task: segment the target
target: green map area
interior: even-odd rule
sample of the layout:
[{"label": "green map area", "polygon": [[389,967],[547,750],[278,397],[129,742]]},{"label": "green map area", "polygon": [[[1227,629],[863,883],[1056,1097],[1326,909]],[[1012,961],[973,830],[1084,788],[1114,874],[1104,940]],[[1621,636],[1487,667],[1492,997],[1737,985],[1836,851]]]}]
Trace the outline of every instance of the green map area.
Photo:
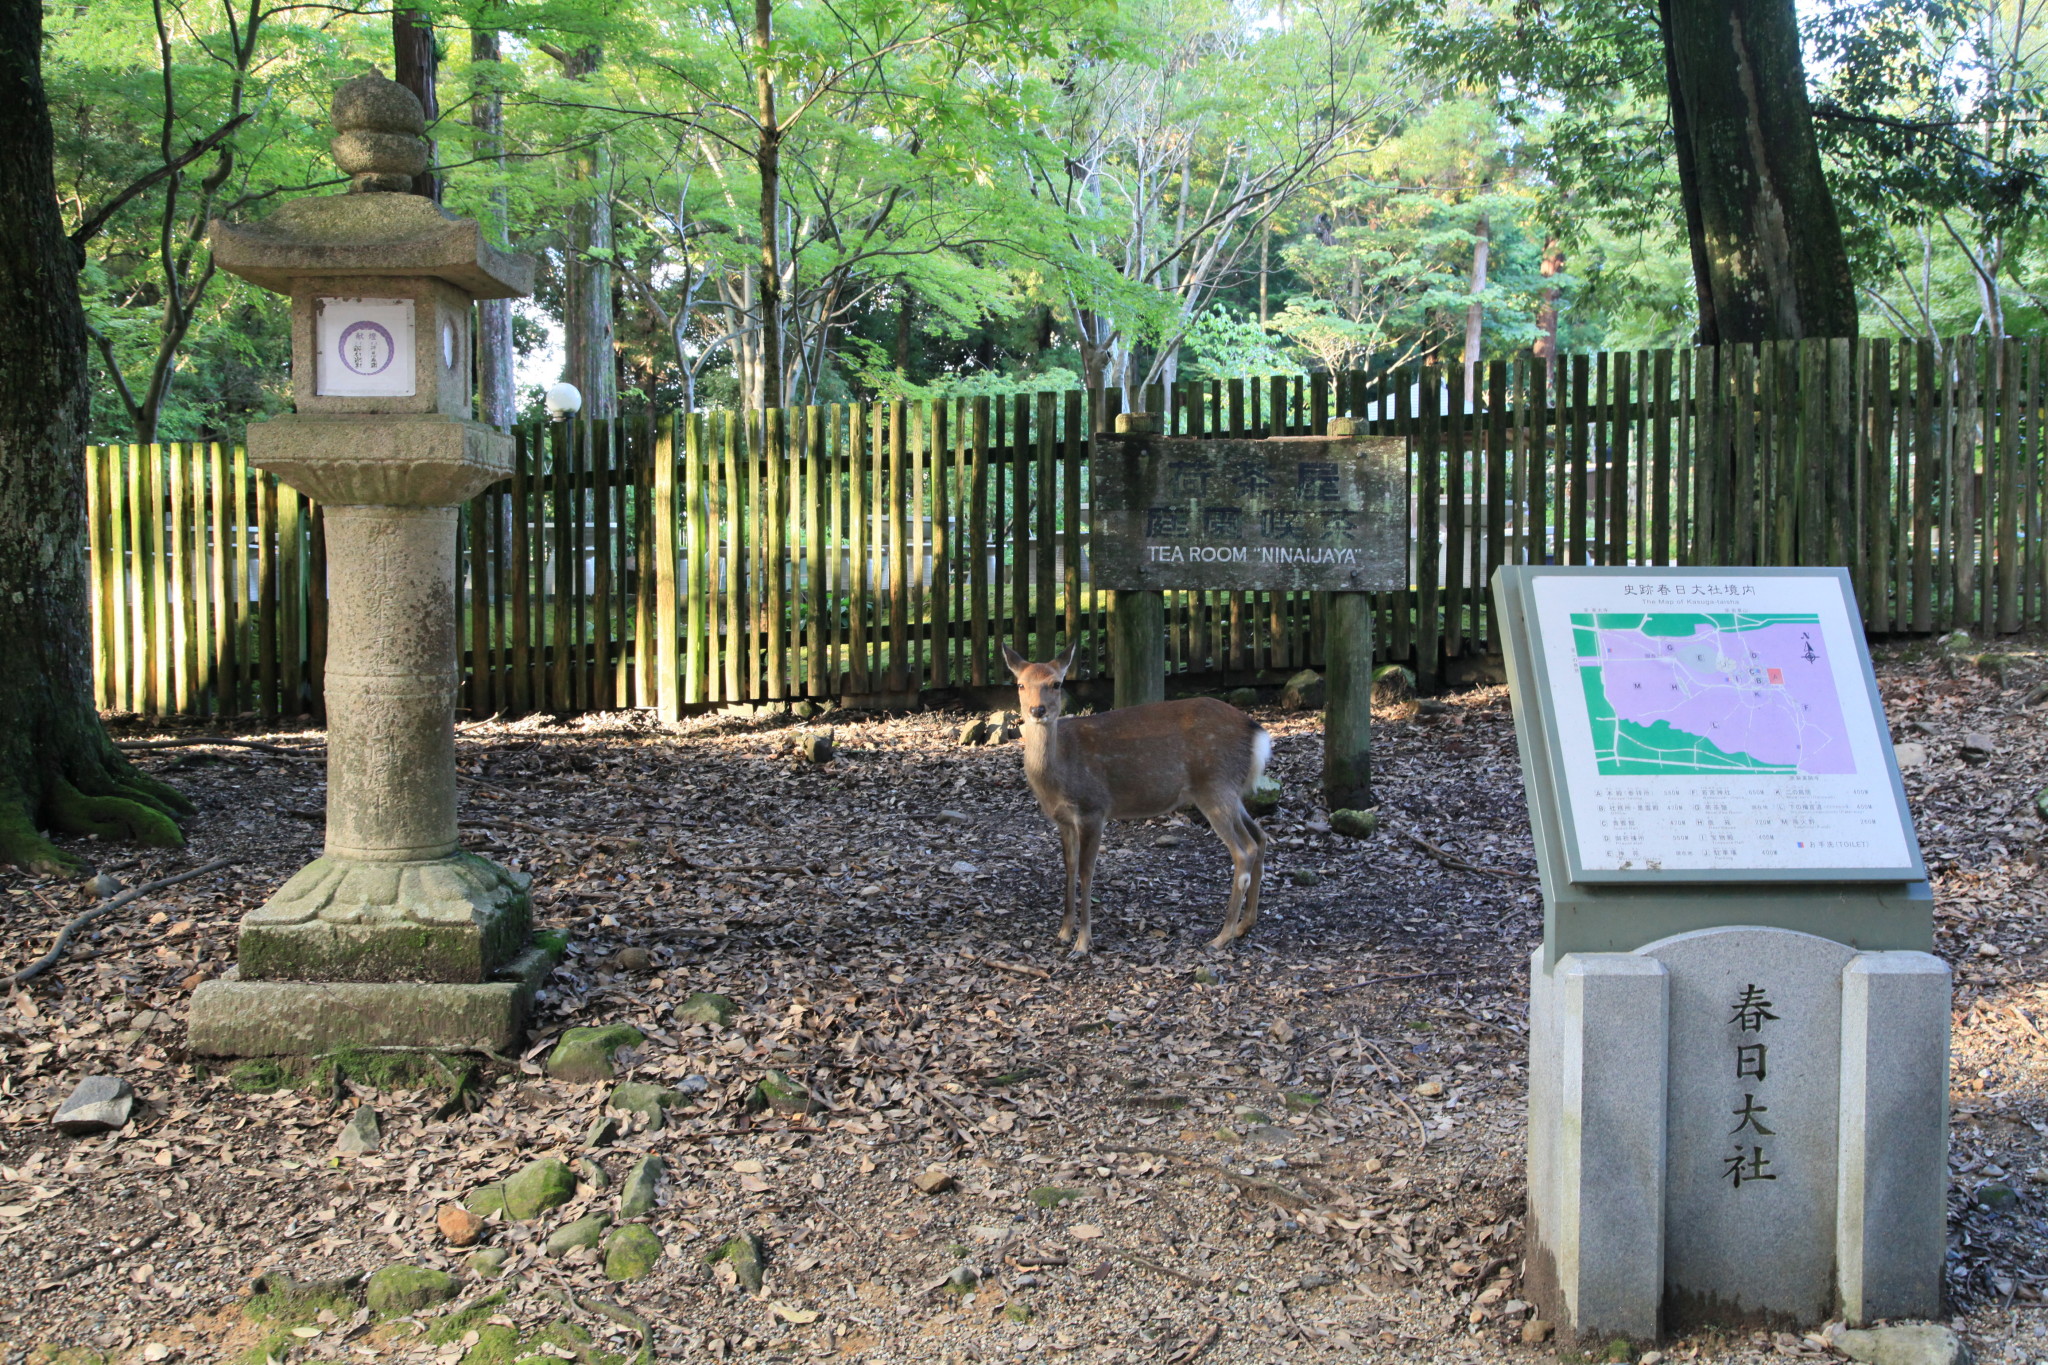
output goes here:
[{"label": "green map area", "polygon": [[1594,752],[1601,775],[1791,774],[1810,770],[1802,759],[1813,743],[1833,740],[1816,726],[1808,692],[1819,680],[1808,666],[1820,661],[1809,641],[1818,634],[1818,617],[1807,614],[1664,612],[1592,612],[1571,614],[1576,659],[1588,709]]}]

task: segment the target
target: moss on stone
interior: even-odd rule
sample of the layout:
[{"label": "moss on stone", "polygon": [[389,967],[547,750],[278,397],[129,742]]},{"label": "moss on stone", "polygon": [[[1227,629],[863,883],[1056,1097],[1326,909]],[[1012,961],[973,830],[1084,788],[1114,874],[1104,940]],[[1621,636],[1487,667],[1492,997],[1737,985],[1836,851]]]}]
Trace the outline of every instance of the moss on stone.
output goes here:
[{"label": "moss on stone", "polygon": [[738,1010],[735,1002],[725,995],[712,992],[698,991],[690,994],[674,1013],[678,1022],[721,1028],[727,1027]]},{"label": "moss on stone", "polygon": [[1040,1186],[1032,1189],[1027,1196],[1031,1202],[1041,1209],[1049,1210],[1057,1208],[1065,1203],[1082,1197],[1083,1191],[1078,1189],[1050,1186]]},{"label": "moss on stone", "polygon": [[784,1115],[799,1115],[808,1114],[818,1107],[807,1089],[791,1080],[783,1071],[770,1070],[753,1088],[749,1095],[748,1110],[756,1112],[765,1109]]},{"label": "moss on stone", "polygon": [[395,1316],[417,1312],[454,1298],[458,1290],[457,1281],[445,1272],[404,1264],[396,1264],[380,1269],[371,1276],[366,1287],[366,1301],[372,1311],[385,1316]]},{"label": "moss on stone", "polygon": [[608,1107],[635,1114],[643,1119],[648,1130],[660,1130],[665,1124],[663,1111],[666,1107],[681,1102],[683,1097],[675,1090],[643,1082],[624,1082],[615,1087],[607,1098]]},{"label": "moss on stone", "polygon": [[586,1083],[614,1079],[613,1054],[621,1048],[638,1046],[645,1038],[641,1031],[628,1025],[605,1026],[571,1028],[562,1035],[548,1060],[546,1068],[549,1077],[573,1083]]},{"label": "moss on stone", "polygon": [[[663,1245],[651,1230],[640,1224],[626,1224],[615,1229],[605,1243],[605,1274],[608,1279],[618,1281],[639,1279],[650,1273],[662,1255]],[[758,1292],[758,1282],[749,1287]]]},{"label": "moss on stone", "polygon": [[548,1236],[544,1244],[544,1250],[547,1255],[558,1256],[576,1248],[595,1247],[602,1241],[606,1230],[612,1222],[610,1215],[603,1213],[595,1213],[573,1221],[558,1228]]},{"label": "moss on stone", "polygon": [[744,1233],[728,1239],[704,1257],[704,1264],[714,1266],[722,1262],[730,1265],[739,1283],[751,1293],[759,1293],[763,1284],[767,1257],[765,1245],[757,1234]]},{"label": "moss on stone", "polygon": [[472,1212],[485,1216],[495,1212],[520,1221],[531,1219],[552,1208],[568,1203],[574,1196],[577,1181],[574,1172],[562,1161],[552,1158],[541,1158],[529,1163],[504,1181],[480,1187],[464,1203]]}]

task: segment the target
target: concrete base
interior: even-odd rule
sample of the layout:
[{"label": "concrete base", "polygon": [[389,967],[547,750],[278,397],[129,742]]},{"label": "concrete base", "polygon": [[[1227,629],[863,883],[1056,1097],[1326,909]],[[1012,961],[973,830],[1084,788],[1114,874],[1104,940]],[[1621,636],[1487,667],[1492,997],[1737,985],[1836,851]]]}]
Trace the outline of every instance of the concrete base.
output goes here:
[{"label": "concrete base", "polygon": [[195,989],[188,1016],[188,1046],[193,1053],[215,1056],[309,1056],[352,1046],[509,1051],[519,1044],[536,990],[556,964],[556,956],[541,947],[529,947],[486,983],[417,983],[242,981],[232,972]]},{"label": "concrete base", "polygon": [[[1809,1328],[1834,1315],[1849,1321],[1938,1316],[1944,1255],[1950,979],[1945,964],[1923,952],[1863,952],[1787,930],[1746,927],[1681,934],[1628,953],[1566,953],[1546,972],[1541,949],[1532,955],[1527,1293],[1565,1342],[1649,1341],[1668,1331],[1705,1326]],[[1731,1012],[1731,1000],[1762,999],[1768,1013]]]},{"label": "concrete base", "polygon": [[530,928],[529,878],[472,854],[457,853],[443,858],[402,862],[369,862],[324,855],[299,871],[262,906],[243,917],[236,956],[245,981],[483,983],[526,942]]}]

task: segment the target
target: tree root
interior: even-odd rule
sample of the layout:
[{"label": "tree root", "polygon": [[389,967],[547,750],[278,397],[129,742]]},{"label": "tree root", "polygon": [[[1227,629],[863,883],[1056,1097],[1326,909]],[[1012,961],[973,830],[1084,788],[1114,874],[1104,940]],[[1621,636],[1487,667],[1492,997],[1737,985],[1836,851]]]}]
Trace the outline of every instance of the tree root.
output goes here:
[{"label": "tree root", "polygon": [[[88,795],[61,777],[52,784],[45,803],[45,815],[50,828],[61,833],[97,835],[104,839],[125,839],[153,847],[183,847],[185,837],[170,812],[165,809],[155,793],[137,784],[121,783],[128,791],[123,795]],[[189,810],[189,803],[159,782],[151,785],[173,796]]]},{"label": "tree root", "polygon": [[61,850],[39,833],[23,804],[13,799],[0,799],[0,865],[12,864],[34,875],[74,876],[83,871],[83,865],[75,858]]}]

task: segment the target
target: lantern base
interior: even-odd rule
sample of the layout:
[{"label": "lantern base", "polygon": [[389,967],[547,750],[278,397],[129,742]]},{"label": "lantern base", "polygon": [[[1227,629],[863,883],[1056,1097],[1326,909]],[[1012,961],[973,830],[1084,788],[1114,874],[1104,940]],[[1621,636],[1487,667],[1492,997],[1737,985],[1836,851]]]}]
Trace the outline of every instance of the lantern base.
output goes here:
[{"label": "lantern base", "polygon": [[509,1052],[519,1046],[537,989],[558,961],[556,954],[536,944],[523,951],[486,983],[243,981],[234,972],[199,986],[192,995],[188,1018],[189,1050],[199,1055],[243,1057],[320,1055],[350,1047]]},{"label": "lantern base", "polygon": [[526,944],[531,924],[528,878],[473,854],[459,851],[439,859],[385,862],[322,856],[299,871],[263,905],[242,918],[237,956],[242,978],[249,981],[482,983]]}]

